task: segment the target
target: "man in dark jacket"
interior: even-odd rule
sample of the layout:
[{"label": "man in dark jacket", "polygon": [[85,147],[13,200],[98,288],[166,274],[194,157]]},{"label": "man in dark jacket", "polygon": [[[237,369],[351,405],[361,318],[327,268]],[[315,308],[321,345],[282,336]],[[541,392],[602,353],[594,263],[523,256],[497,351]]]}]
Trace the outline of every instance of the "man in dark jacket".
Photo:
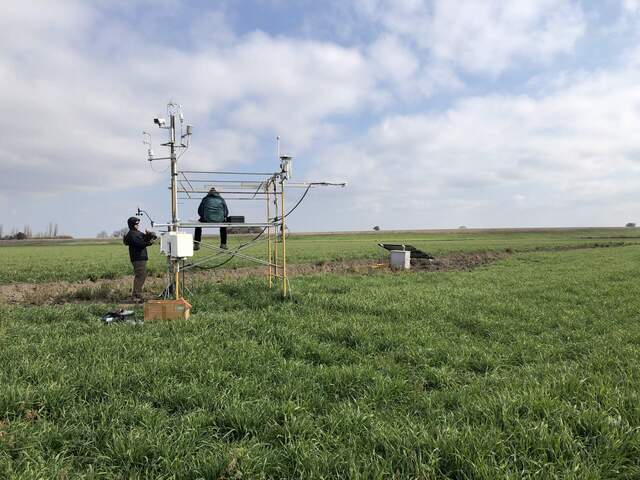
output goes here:
[{"label": "man in dark jacket", "polygon": [[[202,200],[198,208],[199,221],[205,223],[221,223],[227,221],[228,213],[228,208],[226,202],[220,195],[215,188],[212,187],[207,195]],[[220,248],[227,249],[227,227],[220,227]],[[198,226],[195,230],[194,245],[194,250],[199,250],[202,234],[202,228]]]},{"label": "man in dark jacket", "polygon": [[148,256],[146,247],[153,244],[156,238],[155,233],[148,231],[144,233],[139,231],[139,227],[140,219],[136,217],[130,217],[127,221],[129,231],[123,238],[123,243],[129,247],[129,254],[134,272],[134,277],[132,293],[134,301],[141,301],[143,286],[147,277],[146,267]]}]

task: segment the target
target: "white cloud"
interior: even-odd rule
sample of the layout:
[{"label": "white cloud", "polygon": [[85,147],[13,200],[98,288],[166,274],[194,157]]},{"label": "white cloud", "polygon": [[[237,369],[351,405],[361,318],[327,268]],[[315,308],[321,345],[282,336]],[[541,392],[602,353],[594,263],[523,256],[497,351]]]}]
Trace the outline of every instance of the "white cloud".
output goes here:
[{"label": "white cloud", "polygon": [[623,8],[628,12],[633,14],[638,13],[640,13],[640,0],[623,0]]},{"label": "white cloud", "polygon": [[[533,214],[525,209],[533,208],[537,219],[550,208],[565,208],[565,216],[581,209],[593,208],[594,221],[606,222],[604,214],[636,189],[635,180],[640,172],[640,139],[636,133],[640,118],[640,69],[630,67],[614,72],[594,74],[539,97],[500,95],[463,99],[443,113],[390,116],[376,125],[362,138],[348,146],[337,146],[323,153],[317,163],[315,175],[350,181],[350,192],[357,200],[346,200],[355,217],[368,218],[371,214],[371,205],[383,205],[387,213],[402,210],[407,218],[417,218],[427,209],[469,214],[489,225],[501,209],[508,209],[512,218],[531,219]],[[463,207],[455,201],[469,202]],[[446,226],[430,223],[423,226]],[[556,210],[550,218],[557,218]]]},{"label": "white cloud", "polygon": [[[504,94],[500,76],[523,65],[550,66],[557,57],[571,53],[586,29],[581,6],[573,0],[464,1],[358,0],[355,7],[338,7],[348,20],[336,19],[336,30],[345,30],[339,41],[301,38],[286,29],[276,36],[251,27],[246,35],[235,32],[221,9],[214,8],[183,27],[179,43],[163,29],[178,5],[172,0],[128,2],[119,7],[107,2],[6,2],[0,6],[0,98],[5,114],[0,117],[0,128],[4,133],[0,164],[8,174],[0,177],[0,192],[13,195],[81,190],[134,188],[166,178],[149,173],[140,131],[151,129],[157,154],[164,131],[152,130],[151,120],[171,98],[183,104],[188,122],[195,125],[192,147],[180,162],[187,168],[213,169],[271,159],[273,136],[282,134],[284,149],[296,157],[296,175],[305,170],[307,157],[317,160],[311,179],[349,179],[351,187],[330,200],[346,212],[339,218],[370,222],[368,214],[388,215],[391,210],[399,222],[411,217],[421,226],[475,224],[467,218],[504,220],[548,213],[551,205],[575,206],[601,201],[616,213],[634,187],[640,155],[634,132],[640,116],[637,91],[640,51],[612,52],[612,56],[626,54],[626,66],[613,71],[559,71],[547,68],[517,88],[533,94]],[[617,39],[630,37],[638,1],[622,0],[628,21],[598,17],[618,31]],[[470,98],[461,78],[489,80],[495,93]],[[366,134],[351,139],[352,132],[373,124]]]},{"label": "white cloud", "polygon": [[389,80],[401,88],[408,83],[413,83],[420,66],[420,62],[414,53],[396,37],[391,35],[383,35],[376,40],[369,48],[368,54],[374,73],[383,81]]},{"label": "white cloud", "polygon": [[571,0],[521,0],[508,2],[467,0],[454,2],[447,0],[436,0],[429,2],[414,0],[368,0],[358,3],[364,14],[376,20],[390,33],[404,37],[408,41],[431,53],[434,59],[457,67],[465,71],[497,75],[523,60],[535,63],[545,63],[560,54],[571,52],[577,39],[584,34],[585,22],[579,4]]},{"label": "white cloud", "polygon": [[[155,181],[157,177],[148,175],[141,139],[141,129],[151,129],[150,121],[170,98],[184,104],[188,119],[197,126],[193,139],[193,149],[184,160],[212,167],[248,160],[255,152],[260,136],[284,132],[291,147],[299,151],[319,136],[332,133],[329,117],[354,112],[375,99],[375,81],[363,55],[356,50],[327,43],[274,37],[258,32],[240,38],[225,30],[219,42],[192,50],[172,48],[139,35],[111,17],[103,17],[99,7],[93,10],[85,3],[66,3],[64,9],[44,1],[28,6],[3,5],[0,25],[5,47],[0,54],[0,100],[8,114],[0,117],[0,128],[11,133],[0,152],[0,164],[11,169],[11,175],[0,180],[2,189],[28,191],[134,187]],[[204,33],[205,26],[225,24],[218,13],[202,17],[193,30],[194,38],[216,41]],[[162,140],[155,131],[155,145]]]}]

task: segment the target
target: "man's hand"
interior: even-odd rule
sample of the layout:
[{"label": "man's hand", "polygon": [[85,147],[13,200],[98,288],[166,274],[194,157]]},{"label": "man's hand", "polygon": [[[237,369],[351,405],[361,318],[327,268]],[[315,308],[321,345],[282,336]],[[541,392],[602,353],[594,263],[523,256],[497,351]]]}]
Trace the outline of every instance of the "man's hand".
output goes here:
[{"label": "man's hand", "polygon": [[157,238],[157,236],[155,232],[149,230],[145,230],[144,239],[145,243],[148,245],[152,245],[155,241]]}]

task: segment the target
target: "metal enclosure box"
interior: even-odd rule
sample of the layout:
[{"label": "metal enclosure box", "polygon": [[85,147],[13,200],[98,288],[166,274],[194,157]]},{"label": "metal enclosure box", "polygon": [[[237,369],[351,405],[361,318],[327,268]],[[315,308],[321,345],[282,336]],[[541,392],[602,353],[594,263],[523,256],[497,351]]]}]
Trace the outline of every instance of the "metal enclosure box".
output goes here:
[{"label": "metal enclosure box", "polygon": [[193,237],[190,233],[174,232],[167,232],[162,234],[160,238],[161,239],[160,244],[161,253],[174,258],[178,258],[193,257]]},{"label": "metal enclosure box", "polygon": [[410,260],[411,252],[404,250],[390,250],[390,265],[392,269],[397,270],[408,270],[410,267]]}]

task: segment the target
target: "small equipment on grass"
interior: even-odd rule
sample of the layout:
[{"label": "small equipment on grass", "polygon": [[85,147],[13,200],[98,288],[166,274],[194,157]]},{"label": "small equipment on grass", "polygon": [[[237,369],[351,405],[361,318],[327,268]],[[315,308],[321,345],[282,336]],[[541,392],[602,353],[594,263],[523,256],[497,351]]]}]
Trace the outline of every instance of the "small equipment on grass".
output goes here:
[{"label": "small equipment on grass", "polygon": [[108,312],[101,317],[101,320],[107,324],[111,324],[115,322],[125,322],[129,323],[134,322],[135,324],[135,312],[131,310],[118,309],[114,311]]},{"label": "small equipment on grass", "polygon": [[393,250],[402,251],[407,251],[411,252],[411,258],[432,260],[436,257],[426,252],[422,251],[411,245],[403,244],[399,244],[379,243],[378,245],[383,248],[389,251],[395,251]]},{"label": "small equipment on grass", "polygon": [[378,243],[379,246],[390,252],[390,267],[393,269],[400,269],[405,270],[409,269],[411,264],[415,265],[418,264],[429,263],[436,258],[427,252],[422,251],[411,245],[403,244]]}]

